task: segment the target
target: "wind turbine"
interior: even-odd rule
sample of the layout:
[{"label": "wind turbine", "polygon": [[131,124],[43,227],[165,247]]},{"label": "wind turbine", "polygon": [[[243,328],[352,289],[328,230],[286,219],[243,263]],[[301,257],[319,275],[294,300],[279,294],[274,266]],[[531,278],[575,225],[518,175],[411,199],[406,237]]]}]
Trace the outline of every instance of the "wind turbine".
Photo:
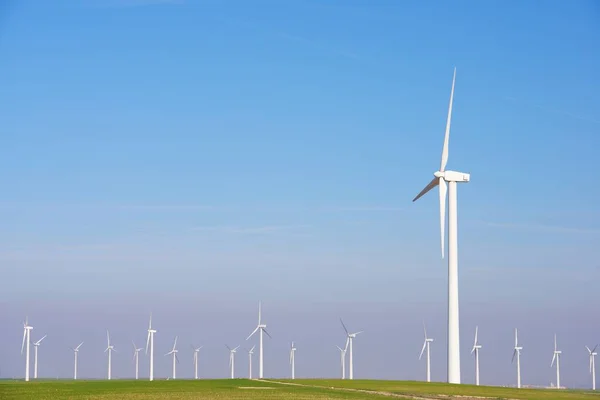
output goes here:
[{"label": "wind turbine", "polygon": [[235,354],[237,350],[240,346],[239,345],[236,347],[232,349],[227,345],[226,346],[230,353],[229,361],[229,365],[231,374],[231,379],[234,379],[234,362]]},{"label": "wind turbine", "polygon": [[36,342],[33,343],[34,347],[34,379],[37,379],[38,375],[38,347],[39,347],[41,343],[47,335],[44,335],[43,337]]},{"label": "wind turbine", "polygon": [[430,344],[435,339],[429,338],[428,337],[426,331],[425,324],[423,324],[424,332],[424,340],[422,349],[419,356],[419,361],[421,358],[426,348],[427,352],[427,362],[426,368],[427,366],[426,375],[426,380],[427,382],[431,382],[430,355]]},{"label": "wind turbine", "polygon": [[457,384],[461,383],[460,364],[459,317],[458,284],[458,250],[457,211],[457,192],[456,183],[470,182],[470,174],[448,170],[445,170],[448,159],[448,147],[456,72],[455,67],[453,78],[448,113],[445,135],[442,153],[440,170],[434,173],[434,179],[413,199],[413,203],[433,188],[439,185],[440,217],[441,241],[442,258],[444,255],[444,245],[445,241],[444,232],[446,220],[445,216],[446,208],[446,192],[448,188],[448,288],[448,382]]},{"label": "wind turbine", "polygon": [[133,359],[135,363],[135,379],[138,380],[139,378],[139,352],[143,350],[143,348],[137,348],[134,342],[132,341],[133,348],[134,350]]},{"label": "wind turbine", "polygon": [[598,346],[597,344],[592,350],[587,346],[585,346],[589,353],[589,369],[590,373],[592,376],[592,390],[596,390],[595,363],[595,356],[597,355],[596,350]]},{"label": "wind turbine", "polygon": [[25,381],[29,381],[29,373],[30,367],[29,369],[30,357],[30,344],[31,330],[34,328],[28,324],[28,320],[27,316],[23,326],[24,327],[21,354],[23,354],[24,346],[27,342],[26,351],[26,355],[25,376]]},{"label": "wind turbine", "polygon": [[74,380],[77,380],[78,364],[78,353],[80,348],[84,342],[81,342],[75,349],[71,348],[72,351],[73,349],[74,355]]},{"label": "wind turbine", "polygon": [[173,356],[172,376],[172,379],[176,379],[176,365],[179,361],[177,355],[178,351],[176,348],[177,341],[178,337],[176,336],[175,338],[173,347],[171,351],[165,354],[165,356],[167,356],[172,354]]},{"label": "wind turbine", "polygon": [[149,380],[152,381],[154,380],[154,360],[153,356],[154,346],[154,335],[157,331],[152,328],[152,314],[150,314],[148,333],[146,345],[146,354],[148,354],[148,347],[150,346],[149,372]]},{"label": "wind turbine", "polygon": [[345,358],[349,343],[349,338],[347,338],[345,346],[345,348],[343,349],[336,345],[337,348],[339,349],[341,357],[341,365],[342,375],[342,379],[346,379],[346,373],[345,367],[346,365]]},{"label": "wind turbine", "polygon": [[475,353],[475,373],[476,371],[475,383],[478,387],[479,383],[479,350],[480,350],[482,346],[478,344],[478,328],[476,325],[474,345],[472,349],[471,354]]},{"label": "wind turbine", "polygon": [[194,365],[195,379],[198,379],[198,354],[200,350],[203,346],[201,346],[197,348],[194,347],[194,345],[191,345],[192,348],[194,352],[193,361]]},{"label": "wind turbine", "polygon": [[258,324],[254,331],[248,336],[246,340],[250,339],[258,330],[259,334],[259,379],[263,379],[263,332],[272,338],[270,334],[266,330],[266,324],[261,324],[261,302],[259,302]]},{"label": "wind turbine", "polygon": [[291,375],[291,379],[295,379],[295,355],[296,349],[294,345],[294,344],[293,340],[291,343],[290,354]]},{"label": "wind turbine", "polygon": [[516,328],[515,329],[515,345],[511,362],[515,362],[514,361],[516,355],[517,363],[517,388],[521,388],[521,374],[520,361],[520,357],[521,351],[523,348],[518,345],[518,332]]},{"label": "wind turbine", "polygon": [[340,319],[341,324],[347,335],[347,339],[349,344],[349,379],[353,380],[353,339],[359,334],[364,332],[360,331],[355,333],[349,333],[341,318]]},{"label": "wind turbine", "polygon": [[108,330],[107,331],[107,347],[105,351],[103,352],[108,352],[108,380],[111,380],[111,360],[112,352],[115,351],[115,352],[117,351],[113,348],[115,347],[110,344],[110,338]]},{"label": "wind turbine", "polygon": [[249,359],[249,379],[252,379],[252,357],[254,350],[255,346],[254,346],[248,351]]},{"label": "wind turbine", "polygon": [[556,361],[556,375],[557,389],[560,389],[560,357],[561,351],[557,350],[557,344],[556,333],[554,336],[554,351],[552,360],[551,364],[551,368],[553,366],[555,361]]}]

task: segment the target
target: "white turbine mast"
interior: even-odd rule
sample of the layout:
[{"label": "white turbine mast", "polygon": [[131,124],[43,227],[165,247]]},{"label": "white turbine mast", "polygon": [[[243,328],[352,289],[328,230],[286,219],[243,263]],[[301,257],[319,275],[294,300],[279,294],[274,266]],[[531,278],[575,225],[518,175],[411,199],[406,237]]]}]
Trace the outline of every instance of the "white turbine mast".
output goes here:
[{"label": "white turbine mast", "polygon": [[517,388],[521,388],[521,375],[520,358],[522,347],[518,345],[518,331],[515,327],[515,344],[512,359],[511,363],[512,361],[513,363],[516,357],[517,363]]},{"label": "white turbine mast", "polygon": [[233,380],[235,376],[234,371],[235,370],[234,368],[235,354],[237,350],[240,346],[239,345],[233,349],[226,345],[227,349],[228,349],[230,354],[229,359],[229,363],[231,380],[232,378]]},{"label": "white turbine mast", "polygon": [[113,351],[116,352],[113,345],[110,344],[110,339],[109,332],[107,329],[107,347],[104,352],[108,352],[108,372],[107,377],[108,375],[108,380],[111,380],[112,376],[111,374],[112,354]]},{"label": "white turbine mast", "polygon": [[252,356],[254,352],[255,346],[253,346],[249,351],[248,349],[249,361],[249,379],[252,379]]},{"label": "white turbine mast", "polygon": [[43,340],[48,336],[44,335],[43,337],[36,342],[33,343],[34,347],[34,379],[38,379],[38,348]]},{"label": "white turbine mast", "polygon": [[25,381],[30,381],[30,351],[31,331],[33,327],[29,325],[27,316],[23,326],[23,336],[21,352],[22,355],[26,343],[26,352],[25,373]]},{"label": "white turbine mast", "polygon": [[150,318],[149,322],[148,333],[145,352],[148,354],[148,348],[150,347],[149,370],[149,380],[152,381],[154,380],[154,356],[153,358],[154,352],[154,335],[157,331],[152,328],[152,314],[150,314]]},{"label": "white turbine mast", "polygon": [[340,351],[341,363],[341,369],[342,379],[346,379],[346,353],[348,348],[349,342],[349,337],[348,339],[347,337],[346,342],[344,349],[343,349],[336,345],[336,348]]},{"label": "white turbine mast", "polygon": [[194,345],[191,345],[192,348],[194,353],[193,357],[194,373],[194,379],[198,379],[198,367],[199,351],[204,347],[202,346],[196,348]]},{"label": "white turbine mast", "polygon": [[424,340],[423,344],[422,349],[419,356],[419,361],[421,358],[426,349],[426,380],[427,382],[431,382],[431,367],[430,348],[430,344],[435,340],[433,339],[428,337],[427,334],[425,325],[423,322],[424,336]]},{"label": "white turbine mast", "polygon": [[444,257],[444,248],[445,238],[444,233],[446,221],[446,199],[448,190],[448,305],[448,382],[457,384],[461,382],[459,326],[458,268],[458,248],[457,211],[457,192],[456,183],[470,182],[470,174],[445,169],[448,159],[448,149],[456,71],[455,67],[453,78],[442,154],[440,170],[435,172],[433,180],[414,198],[413,203],[433,188],[439,185],[440,217],[441,243],[442,257]]},{"label": "white turbine mast", "polygon": [[296,346],[295,348],[294,343],[292,340],[290,350],[290,358],[291,374],[291,378],[292,380],[295,379],[295,358]]},{"label": "white turbine mast", "polygon": [[133,360],[135,364],[135,379],[138,380],[139,378],[139,352],[143,350],[143,348],[137,348],[134,342],[132,340],[132,343],[134,351],[133,356]]},{"label": "white turbine mast", "polygon": [[555,362],[556,362],[556,388],[559,389],[561,388],[560,381],[560,356],[562,352],[557,349],[557,342],[556,333],[554,336],[554,348],[553,357],[551,363],[551,367],[553,367]]},{"label": "white turbine mast", "polygon": [[349,344],[349,379],[352,380],[354,376],[353,371],[353,341],[356,337],[358,334],[363,333],[363,331],[359,331],[354,333],[349,333],[341,318],[340,317],[340,321],[345,332],[346,332],[348,344]]},{"label": "white turbine mast", "polygon": [[263,379],[263,331],[268,337],[272,338],[270,334],[266,330],[266,324],[261,323],[261,302],[259,302],[258,322],[257,326],[253,332],[248,336],[246,340],[248,340],[257,332],[259,332],[259,379]]},{"label": "white turbine mast", "polygon": [[172,379],[176,379],[176,364],[180,362],[179,361],[177,355],[178,351],[176,348],[177,341],[178,337],[176,336],[174,340],[174,342],[173,347],[171,351],[165,354],[165,356],[172,355],[173,355],[172,368]]},{"label": "white turbine mast", "polygon": [[80,347],[82,346],[84,342],[82,342],[75,348],[71,348],[71,349],[74,353],[74,380],[77,380],[78,366],[78,355]]},{"label": "white turbine mast", "polygon": [[473,347],[471,351],[471,355],[472,354],[474,353],[475,357],[475,383],[478,387],[480,383],[479,376],[479,351],[482,347],[478,342],[478,328],[476,325],[475,334],[475,338]]},{"label": "white turbine mast", "polygon": [[585,346],[587,350],[589,353],[589,371],[592,376],[592,390],[596,390],[596,383],[595,362],[595,357],[597,354],[596,350],[598,346],[597,344],[592,350],[587,346]]}]

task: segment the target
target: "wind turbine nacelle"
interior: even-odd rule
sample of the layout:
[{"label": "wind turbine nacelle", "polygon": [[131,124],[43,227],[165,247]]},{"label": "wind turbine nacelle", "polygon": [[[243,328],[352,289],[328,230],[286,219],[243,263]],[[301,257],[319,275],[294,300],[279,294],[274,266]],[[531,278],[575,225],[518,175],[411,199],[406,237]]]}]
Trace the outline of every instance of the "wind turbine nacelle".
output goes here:
[{"label": "wind turbine nacelle", "polygon": [[453,171],[448,171],[448,170],[443,172],[444,178],[446,181],[461,182],[469,182],[470,180],[470,174],[466,173],[459,172]]}]

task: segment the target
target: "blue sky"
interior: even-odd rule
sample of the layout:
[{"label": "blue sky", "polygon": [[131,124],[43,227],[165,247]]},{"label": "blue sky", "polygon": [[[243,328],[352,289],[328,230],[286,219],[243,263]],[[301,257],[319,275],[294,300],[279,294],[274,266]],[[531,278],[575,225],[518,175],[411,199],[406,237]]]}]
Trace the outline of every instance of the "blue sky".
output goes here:
[{"label": "blue sky", "polygon": [[[431,194],[414,204],[410,202],[438,169],[453,68],[458,68],[448,168],[471,173],[471,183],[459,186],[459,258],[463,381],[473,382],[473,361],[469,354],[475,324],[480,326],[482,384],[513,384],[515,372],[510,362],[513,327],[522,330],[524,383],[547,385],[551,380],[552,333],[557,332],[563,352],[563,385],[588,385],[586,344],[600,343],[600,322],[592,317],[593,304],[599,303],[597,245],[600,238],[600,191],[594,181],[600,143],[600,7],[594,1],[462,1],[455,3],[408,1],[234,1],[66,0],[13,2],[0,10],[0,170],[0,273],[0,377],[23,375],[23,359],[19,354],[22,318],[29,315],[36,337],[49,333],[40,355],[40,375],[69,377],[73,358],[68,348],[86,340],[80,359],[80,376],[101,377],[105,372],[104,331],[111,328],[116,347],[128,353],[131,339],[144,342],[148,313],[155,312],[158,355],[168,351],[175,335],[190,353],[177,375],[192,376],[190,343],[205,344],[203,376],[227,376],[228,353],[223,344],[240,345],[255,326],[256,303],[262,298],[273,341],[267,341],[266,375],[286,377],[289,341],[297,342],[297,376],[337,376],[339,356],[334,346],[344,342],[339,316],[354,330],[366,330],[356,341],[356,378],[423,379],[425,366],[416,359],[422,342],[421,322],[425,320],[433,337],[433,380],[445,380],[446,263],[440,258],[437,197]],[[114,375],[131,377],[130,355],[115,356]],[[157,359],[157,375],[167,375],[171,363]],[[246,373],[245,358],[238,359],[238,374]]]}]

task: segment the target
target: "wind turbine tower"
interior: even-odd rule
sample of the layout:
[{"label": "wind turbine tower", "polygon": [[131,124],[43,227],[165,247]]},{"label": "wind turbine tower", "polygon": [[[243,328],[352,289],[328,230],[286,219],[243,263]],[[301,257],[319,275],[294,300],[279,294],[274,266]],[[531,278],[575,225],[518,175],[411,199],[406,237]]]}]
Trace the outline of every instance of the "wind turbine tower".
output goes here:
[{"label": "wind turbine tower", "polygon": [[424,352],[426,349],[426,380],[427,382],[431,382],[431,371],[430,348],[430,344],[434,339],[428,337],[426,331],[425,324],[423,324],[424,332],[424,342],[419,356],[419,360],[421,359]]},{"label": "wind turbine tower", "polygon": [[107,331],[107,347],[105,351],[103,352],[108,352],[108,380],[111,380],[111,367],[112,353],[113,351],[117,351],[113,348],[115,347],[110,344],[110,338],[108,330]]},{"label": "wind turbine tower", "polygon": [[347,340],[349,344],[349,379],[352,380],[353,378],[353,341],[356,337],[359,334],[364,332],[362,331],[361,331],[353,333],[349,333],[341,318],[340,319],[341,324],[347,335]]},{"label": "wind turbine tower", "polygon": [[292,380],[295,379],[295,357],[296,347],[294,346],[294,342],[291,342],[290,355],[291,374],[291,378]]},{"label": "wind turbine tower", "polygon": [[78,356],[79,350],[82,345],[85,342],[81,342],[75,349],[71,348],[72,351],[73,349],[74,355],[74,380],[77,380],[78,364]]},{"label": "wind turbine tower", "polygon": [[133,357],[135,364],[135,379],[138,380],[139,378],[139,352],[143,350],[143,348],[137,348],[134,342],[132,341],[134,352]]},{"label": "wind turbine tower", "polygon": [[24,327],[21,354],[23,354],[24,347],[26,342],[26,353],[25,374],[25,381],[30,381],[30,374],[29,376],[30,369],[30,346],[31,330],[34,328],[28,324],[28,320],[27,316],[23,326]]},{"label": "wind turbine tower", "polygon": [[258,322],[257,326],[253,332],[248,336],[246,340],[249,340],[258,330],[259,334],[259,379],[263,379],[263,332],[272,338],[270,334],[266,330],[266,324],[261,323],[261,302],[259,302]]},{"label": "wind turbine tower", "polygon": [[194,366],[194,379],[198,379],[198,365],[199,353],[200,349],[204,346],[201,346],[197,348],[196,349],[194,345],[192,345],[192,348],[194,352],[193,360]]},{"label": "wind turbine tower", "polygon": [[590,373],[592,376],[592,390],[596,390],[595,361],[595,356],[597,355],[596,350],[598,346],[597,344],[591,351],[590,348],[586,346],[586,348],[589,353],[589,369]]},{"label": "wind turbine tower", "polygon": [[434,179],[412,200],[414,202],[435,187],[439,185],[440,217],[441,243],[442,257],[444,257],[444,250],[445,238],[444,233],[446,221],[446,197],[448,189],[448,311],[448,383],[461,384],[459,325],[458,267],[458,240],[457,217],[457,192],[456,183],[470,182],[470,174],[445,169],[448,159],[448,148],[456,72],[455,67],[453,78],[448,113],[445,135],[442,153],[440,170],[434,173]]},{"label": "wind turbine tower", "polygon": [[157,331],[152,328],[152,314],[150,314],[148,333],[146,345],[146,354],[148,354],[148,347],[150,347],[149,370],[149,380],[152,381],[154,380],[154,359],[153,355],[154,351],[154,335]]},{"label": "wind turbine tower", "polygon": [[517,388],[521,388],[521,375],[520,358],[521,350],[524,348],[518,345],[518,331],[515,327],[515,345],[512,358],[512,362],[514,362],[516,356],[517,364]]},{"label": "wind turbine tower", "polygon": [[476,326],[475,334],[475,338],[473,347],[471,351],[471,354],[475,354],[475,383],[478,387],[479,385],[479,350],[480,350],[482,346],[478,344],[478,327]]},{"label": "wind turbine tower", "polygon": [[177,356],[178,350],[176,349],[177,339],[177,335],[175,338],[173,347],[171,351],[165,354],[166,355],[164,356],[173,355],[172,375],[172,379],[176,379],[176,365],[179,361]]},{"label": "wind turbine tower", "polygon": [[38,347],[39,347],[41,343],[47,335],[44,335],[43,337],[36,342],[33,343],[34,347],[34,379],[38,379]]},{"label": "wind turbine tower", "polygon": [[344,350],[338,346],[335,346],[339,349],[341,358],[341,365],[342,379],[346,379],[346,360],[345,362],[346,357],[346,353],[348,348],[349,342],[349,338],[347,338]]},{"label": "wind turbine tower", "polygon": [[240,346],[239,345],[236,347],[232,349],[227,345],[226,346],[230,353],[229,361],[229,365],[230,369],[231,379],[234,379],[234,364],[235,354],[237,350]]},{"label": "wind turbine tower", "polygon": [[556,381],[557,389],[561,389],[560,380],[560,356],[562,352],[558,350],[557,349],[557,344],[556,333],[554,336],[554,351],[552,360],[551,364],[551,368],[553,366],[555,361],[556,361]]},{"label": "wind turbine tower", "polygon": [[255,346],[254,346],[248,351],[249,359],[249,379],[252,379],[252,357],[254,350]]}]

